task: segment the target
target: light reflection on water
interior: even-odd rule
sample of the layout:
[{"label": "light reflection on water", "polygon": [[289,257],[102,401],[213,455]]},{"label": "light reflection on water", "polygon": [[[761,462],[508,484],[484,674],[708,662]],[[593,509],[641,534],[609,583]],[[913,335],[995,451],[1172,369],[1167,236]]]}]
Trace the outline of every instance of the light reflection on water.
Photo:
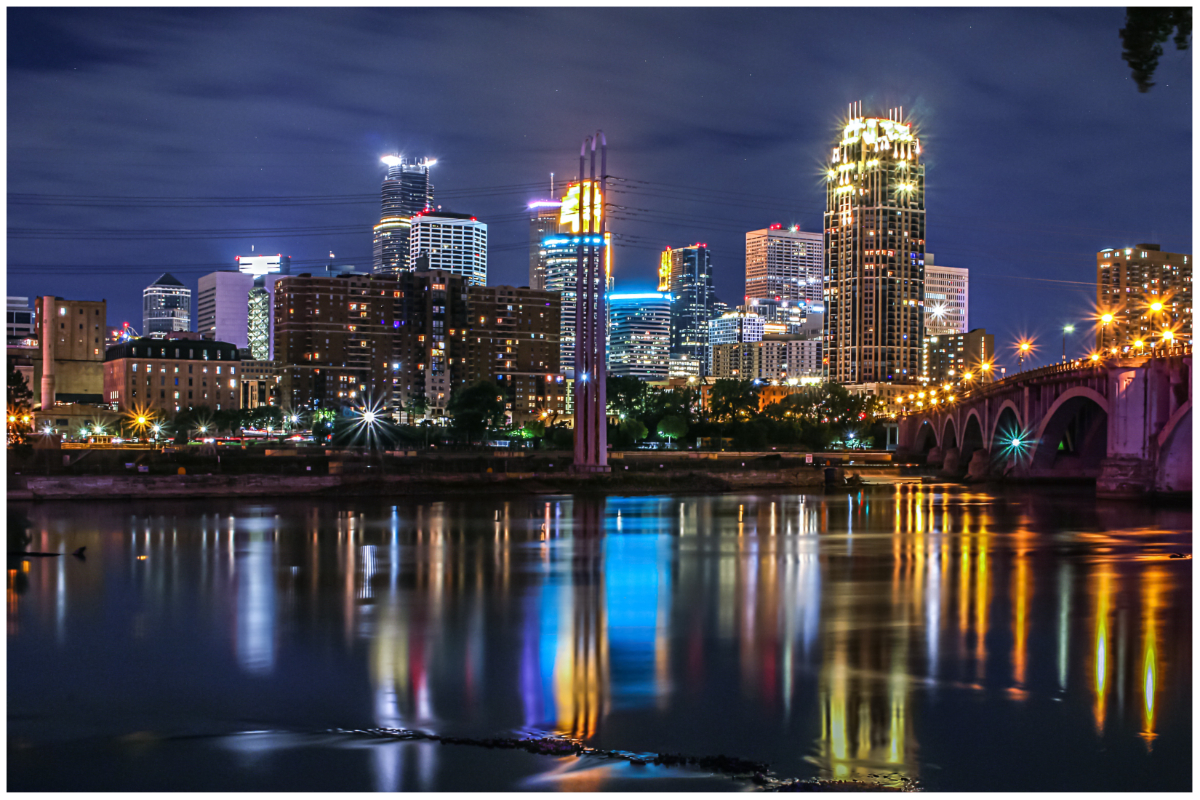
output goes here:
[{"label": "light reflection on water", "polygon": [[[390,504],[259,503],[31,507],[33,550],[68,552],[86,543],[89,558],[8,562],[10,771],[14,740],[28,746],[84,728],[123,737],[143,728],[181,733],[179,712],[206,731],[241,732],[250,718],[276,730],[385,727],[474,736],[551,731],[598,747],[708,755],[722,752],[768,761],[781,776],[873,779],[881,774],[920,780],[932,788],[1190,788],[1190,561],[1167,559],[1171,551],[1191,552],[1188,512],[1098,505],[1085,494],[1026,490],[997,495],[962,488],[903,485],[840,495],[741,494],[710,497],[530,498]],[[436,789],[452,785],[453,748],[408,744],[370,747],[367,790]],[[515,788],[527,780],[614,789],[605,770],[562,771],[545,757],[543,766],[494,788]],[[268,771],[263,754],[288,748],[272,733],[231,743],[247,772]],[[83,706],[34,700],[47,681],[80,686]],[[183,774],[161,788],[205,788],[204,776]],[[1052,765],[1030,761],[1031,747],[1054,753]],[[317,770],[323,749],[309,745],[304,762]]]}]

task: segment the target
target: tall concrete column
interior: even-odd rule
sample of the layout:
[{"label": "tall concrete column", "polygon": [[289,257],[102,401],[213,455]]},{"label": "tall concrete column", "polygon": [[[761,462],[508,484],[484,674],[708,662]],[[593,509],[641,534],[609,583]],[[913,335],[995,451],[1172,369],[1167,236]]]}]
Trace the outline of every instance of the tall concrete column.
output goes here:
[{"label": "tall concrete column", "polygon": [[54,367],[57,333],[54,327],[57,317],[56,298],[51,296],[42,296],[42,310],[41,329],[39,333],[40,345],[42,349],[43,366],[41,382],[41,407],[43,411],[48,411],[53,408],[55,400],[55,374]]},{"label": "tall concrete column", "polygon": [[1114,362],[1107,373],[1109,406],[1107,440],[1107,456],[1101,463],[1101,471],[1097,481],[1097,496],[1111,498],[1140,497],[1152,491],[1154,486],[1154,464],[1150,457],[1148,427],[1150,409],[1145,360],[1129,360],[1121,359]]}]

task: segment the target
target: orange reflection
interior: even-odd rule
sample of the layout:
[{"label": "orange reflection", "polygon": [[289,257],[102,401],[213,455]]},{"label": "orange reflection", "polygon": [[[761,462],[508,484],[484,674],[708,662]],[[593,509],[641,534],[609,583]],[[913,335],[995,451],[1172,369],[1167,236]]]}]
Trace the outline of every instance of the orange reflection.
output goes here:
[{"label": "orange reflection", "polygon": [[[1032,598],[1032,588],[1029,575],[1028,550],[1020,545],[1016,555],[1011,589],[1013,600],[1013,615],[1012,624],[1013,648],[1012,659],[1014,687],[1010,690],[1010,694],[1019,699],[1025,699],[1026,695],[1024,688],[1026,676],[1028,626],[1028,613]],[[1028,529],[1022,528],[1017,534],[1018,540],[1022,546],[1030,535]]]},{"label": "orange reflection", "polygon": [[1095,603],[1094,622],[1095,640],[1093,666],[1094,716],[1098,735],[1103,733],[1106,718],[1110,671],[1110,641],[1111,635],[1110,618],[1115,587],[1115,577],[1109,565],[1103,564],[1091,575],[1095,583],[1093,592]]},{"label": "orange reflection", "polygon": [[1140,735],[1146,741],[1147,750],[1151,749],[1153,740],[1157,737],[1155,730],[1155,705],[1157,689],[1160,684],[1158,657],[1158,642],[1159,612],[1163,605],[1163,596],[1167,581],[1167,575],[1161,567],[1150,567],[1146,572],[1142,580],[1143,598],[1142,608],[1143,646],[1142,669],[1143,729]]}]

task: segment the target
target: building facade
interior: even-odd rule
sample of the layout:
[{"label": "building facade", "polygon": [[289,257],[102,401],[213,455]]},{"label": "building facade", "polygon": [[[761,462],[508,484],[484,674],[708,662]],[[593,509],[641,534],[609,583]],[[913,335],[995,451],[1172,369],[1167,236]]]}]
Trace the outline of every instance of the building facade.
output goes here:
[{"label": "building facade", "polygon": [[659,290],[669,292],[672,299],[671,312],[671,353],[699,359],[706,365],[708,361],[708,322],[716,316],[716,297],[713,281],[711,254],[706,244],[697,243],[687,247],[669,248],[661,255]]},{"label": "building facade", "polygon": [[828,360],[828,380],[849,385],[878,382],[916,383],[920,375],[924,321],[925,175],[919,140],[899,111],[892,111],[887,119],[864,116],[855,107],[827,163],[827,198],[825,216],[825,356]]},{"label": "building facade", "polygon": [[709,362],[706,366],[710,374],[714,376],[714,350],[717,345],[761,341],[765,332],[765,321],[761,316],[743,311],[734,311],[725,313],[709,322]]},{"label": "building facade", "polygon": [[35,325],[38,337],[38,360],[41,369],[37,374],[38,386],[30,385],[37,398],[40,387],[42,409],[48,411],[57,403],[103,404],[106,315],[106,301],[71,301],[51,296],[35,297]]},{"label": "building facade", "polygon": [[367,405],[398,415],[418,413],[423,416],[443,416],[453,388],[465,380],[465,359],[462,349],[466,339],[467,313],[466,283],[462,276],[440,271],[365,276],[316,277],[306,274],[285,278],[276,285],[274,312],[276,362],[280,362],[280,403],[295,410],[356,408]]},{"label": "building facade", "polygon": [[935,385],[958,382],[968,376],[967,380],[984,383],[992,381],[995,370],[982,367],[994,363],[994,336],[983,329],[975,329],[968,332],[956,332],[945,334],[932,334],[927,336],[924,343],[926,369],[921,381]]},{"label": "building facade", "polygon": [[143,335],[151,337],[159,337],[171,332],[191,330],[191,305],[192,293],[190,289],[168,273],[164,273],[152,284],[143,290]]},{"label": "building facade", "polygon": [[468,214],[428,211],[414,215],[411,221],[409,262],[415,271],[442,270],[463,276],[470,285],[485,286],[487,282],[487,225]]},{"label": "building facade", "polygon": [[760,316],[764,322],[764,335],[811,336],[820,337],[823,333],[824,316],[822,303],[802,300],[793,301],[771,298],[747,298],[746,304],[738,310]]},{"label": "building facade", "polygon": [[409,236],[411,218],[433,205],[434,188],[430,179],[430,168],[435,162],[429,159],[409,159],[396,155],[381,158],[387,169],[381,188],[381,220],[373,229],[373,274],[396,274],[411,269]]},{"label": "building facade", "polygon": [[925,255],[925,336],[968,332],[969,269],[935,266],[933,253]]},{"label": "building facade", "polygon": [[1192,279],[1190,254],[1164,252],[1158,244],[1142,243],[1131,247],[1103,250],[1097,253],[1097,315],[1112,314],[1112,321],[1106,324],[1102,318],[1096,328],[1096,344],[1098,348],[1125,347],[1150,348],[1163,342],[1165,331],[1170,331],[1170,340],[1190,342],[1192,337]]},{"label": "building facade", "polygon": [[103,365],[103,387],[105,402],[114,405],[120,411],[160,411],[170,415],[187,409],[204,407],[215,411],[241,408],[241,390],[238,385],[240,361],[236,347],[229,343],[204,340],[168,340],[143,337],[114,345],[107,349]]},{"label": "building facade", "polygon": [[552,421],[566,415],[566,377],[558,370],[561,298],[557,293],[523,287],[499,286],[485,287],[469,286],[467,291],[469,321],[466,340],[466,383],[485,381],[495,382],[505,390],[507,411],[510,424],[521,425],[531,421]]},{"label": "building facade", "polygon": [[608,339],[607,372],[613,376],[634,377],[647,381],[668,379],[670,367],[673,298],[670,293],[658,292],[640,293],[608,293]]},{"label": "building facade", "polygon": [[7,296],[7,315],[6,319],[8,344],[17,344],[25,340],[35,338],[34,312],[27,297]]},{"label": "building facade", "polygon": [[821,342],[818,338],[781,337],[773,336],[759,341],[736,343],[727,343],[714,346],[713,377],[782,382],[787,382],[792,379],[813,379],[822,375]]},{"label": "building facade", "polygon": [[799,226],[784,227],[776,222],[764,229],[746,232],[746,303],[753,298],[776,298],[781,300],[819,303],[823,300],[824,237],[821,233],[800,231]]},{"label": "building facade", "polygon": [[279,362],[270,361],[248,360],[243,359],[240,363],[241,408],[254,408],[280,405],[279,400],[281,373]]},{"label": "building facade", "polygon": [[537,290],[544,290],[546,286],[546,270],[545,255],[542,244],[544,240],[560,232],[559,220],[562,201],[554,200],[540,200],[529,203],[530,246],[529,263],[529,288]]},{"label": "building facade", "polygon": [[248,298],[255,281],[254,275],[237,271],[221,271],[202,276],[198,281],[196,329],[204,339],[231,343],[240,349],[248,348]]}]

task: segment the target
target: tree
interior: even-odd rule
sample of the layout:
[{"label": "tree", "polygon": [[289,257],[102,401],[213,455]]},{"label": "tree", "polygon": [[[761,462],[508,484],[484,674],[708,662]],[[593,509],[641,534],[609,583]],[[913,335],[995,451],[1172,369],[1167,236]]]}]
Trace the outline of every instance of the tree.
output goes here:
[{"label": "tree", "polygon": [[1119,30],[1123,45],[1122,57],[1130,67],[1139,92],[1146,93],[1154,84],[1151,79],[1163,54],[1162,44],[1175,32],[1174,42],[1178,50],[1188,50],[1192,24],[1192,12],[1190,6],[1169,8],[1149,7],[1127,7],[1125,27]]},{"label": "tree", "polygon": [[636,377],[608,375],[606,379],[606,398],[608,409],[611,413],[624,414],[628,417],[642,415],[646,410],[646,405],[649,395],[649,388],[646,383]]},{"label": "tree", "polygon": [[710,391],[710,411],[713,419],[720,421],[745,420],[754,415],[758,406],[758,389],[751,380],[719,379],[714,382]]},{"label": "tree", "polygon": [[686,422],[681,417],[673,415],[667,415],[660,420],[657,429],[657,434],[671,440],[682,437],[686,434],[688,427]]},{"label": "tree", "polygon": [[15,368],[14,362],[9,361],[8,366],[7,389],[7,406],[8,412],[7,433],[8,445],[25,444],[25,437],[32,424],[32,413],[31,404],[33,395],[22,373]]},{"label": "tree", "polygon": [[463,433],[469,443],[478,435],[482,441],[490,428],[503,423],[505,415],[505,408],[502,389],[492,381],[480,381],[453,392],[447,407],[447,414],[451,417],[453,426]]},{"label": "tree", "polygon": [[622,421],[620,426],[622,430],[628,434],[635,442],[645,438],[648,434],[648,430],[644,423],[633,417],[628,417]]}]

